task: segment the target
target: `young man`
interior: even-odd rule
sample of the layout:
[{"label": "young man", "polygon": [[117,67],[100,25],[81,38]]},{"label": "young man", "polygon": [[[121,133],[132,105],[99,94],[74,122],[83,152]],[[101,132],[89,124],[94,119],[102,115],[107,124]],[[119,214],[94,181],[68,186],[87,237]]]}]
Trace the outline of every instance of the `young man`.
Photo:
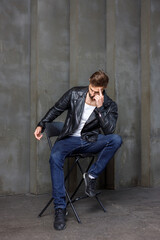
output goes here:
[{"label": "young man", "polygon": [[95,183],[96,179],[106,166],[108,162],[113,156],[122,143],[121,136],[112,133],[115,131],[116,123],[118,115],[116,103],[107,96],[104,89],[107,88],[109,77],[102,71],[97,71],[89,78],[89,87],[74,87],[65,93],[46,114],[38,124],[34,134],[39,141],[42,137],[42,133],[45,128],[45,123],[53,121],[57,117],[66,110],[68,111],[64,126],[57,140],[52,149],[50,160],[50,165],[52,182],[53,198],[54,199],[55,215],[54,227],[56,230],[60,230],[64,229],[66,225],[65,220],[66,207],[65,192],[63,167],[65,158],[67,155],[74,151],[84,153],[98,153],[97,161],[91,166],[88,172],[84,174],[85,188],[85,193],[90,197],[94,197],[96,193],[95,190]]}]

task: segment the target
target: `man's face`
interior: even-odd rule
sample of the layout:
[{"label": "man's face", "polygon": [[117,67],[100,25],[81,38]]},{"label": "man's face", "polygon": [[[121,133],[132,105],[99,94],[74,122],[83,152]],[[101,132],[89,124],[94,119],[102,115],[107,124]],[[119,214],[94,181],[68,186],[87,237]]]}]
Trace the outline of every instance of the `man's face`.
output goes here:
[{"label": "man's face", "polygon": [[95,99],[93,98],[97,95],[100,95],[100,90],[101,92],[102,93],[103,93],[104,87],[96,87],[90,84],[89,85],[89,97],[93,100]]}]

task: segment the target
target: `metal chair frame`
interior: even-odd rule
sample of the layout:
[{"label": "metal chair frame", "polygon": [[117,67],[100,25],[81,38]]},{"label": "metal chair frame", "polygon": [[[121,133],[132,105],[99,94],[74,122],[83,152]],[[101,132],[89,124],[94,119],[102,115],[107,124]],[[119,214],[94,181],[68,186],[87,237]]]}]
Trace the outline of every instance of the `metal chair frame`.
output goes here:
[{"label": "metal chair frame", "polygon": [[[66,195],[68,200],[67,205],[68,207],[69,203],[71,207],[78,222],[79,223],[81,223],[81,221],[77,212],[73,204],[73,203],[82,199],[88,198],[88,196],[86,195],[78,197],[75,197],[75,196],[84,180],[83,177],[83,173],[88,171],[94,160],[95,156],[96,155],[91,153],[83,154],[78,153],[74,153],[67,156],[68,157],[74,157],[75,159],[72,165],[68,171],[66,176],[65,177],[65,182],[67,181],[71,173],[75,166],[79,166],[78,167],[82,175],[82,177],[73,194],[72,193],[71,197],[66,189]],[[52,150],[52,145],[51,138],[55,136],[58,136],[61,131],[63,127],[63,122],[51,122],[53,123],[48,123],[47,122],[45,131],[47,138],[50,150]],[[80,159],[85,158],[87,157],[91,158],[91,159],[88,166],[86,170],[84,172],[83,170],[80,163]],[[39,214],[38,217],[41,217],[42,215],[53,201],[53,196]],[[101,208],[102,208],[105,213],[106,211],[106,210],[103,205],[98,196],[101,193],[99,192],[98,192],[95,197]]]}]

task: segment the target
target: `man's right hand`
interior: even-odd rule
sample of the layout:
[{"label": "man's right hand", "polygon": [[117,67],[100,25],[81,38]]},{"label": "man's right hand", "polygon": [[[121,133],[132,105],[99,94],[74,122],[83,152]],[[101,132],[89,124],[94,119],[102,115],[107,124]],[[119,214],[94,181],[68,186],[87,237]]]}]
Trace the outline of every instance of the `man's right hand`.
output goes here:
[{"label": "man's right hand", "polygon": [[36,139],[39,140],[43,137],[43,134],[41,134],[42,128],[41,126],[38,126],[35,131],[34,134]]}]

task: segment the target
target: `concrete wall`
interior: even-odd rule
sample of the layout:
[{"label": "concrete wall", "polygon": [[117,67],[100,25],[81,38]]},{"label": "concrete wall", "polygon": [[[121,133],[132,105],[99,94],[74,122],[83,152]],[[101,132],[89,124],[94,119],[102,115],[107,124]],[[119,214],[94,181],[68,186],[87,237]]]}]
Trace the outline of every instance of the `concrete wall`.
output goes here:
[{"label": "concrete wall", "polygon": [[159,159],[160,153],[160,110],[159,106],[160,98],[160,83],[159,85],[160,77],[160,24],[160,3],[158,0],[155,0],[151,1],[151,14],[150,19],[151,23],[150,32],[150,62],[151,66],[150,71],[150,86],[151,100],[150,98],[151,103],[150,107],[151,111],[150,113],[151,125],[151,136],[150,140],[151,148],[150,146],[151,152],[151,177],[150,184],[156,186],[160,186],[160,157]]},{"label": "concrete wall", "polygon": [[115,97],[119,107],[119,114],[118,131],[123,139],[123,144],[122,148],[119,152],[119,154],[115,160],[115,179],[116,177],[115,185],[116,187],[127,186],[134,186],[139,184],[140,178],[140,132],[140,63],[140,35],[139,37],[140,29],[140,0],[130,1],[131,0],[120,1],[116,0],[115,3],[115,20],[116,24],[115,29]]},{"label": "concrete wall", "polygon": [[[34,90],[31,94],[31,106],[33,103],[33,110],[31,113],[31,149],[30,164],[31,168],[30,175],[31,180],[30,183],[30,191],[36,193],[48,192],[51,189],[50,182],[49,161],[48,163],[49,155],[48,146],[45,137],[41,142],[37,142],[33,137],[33,132],[37,123],[46,112],[69,87],[69,5],[67,0],[59,1],[48,0],[46,1],[40,0],[38,1],[32,1],[32,13],[31,17],[32,21],[31,38],[32,43],[31,48],[31,65],[34,65],[34,69],[31,70],[31,85]],[[58,119],[62,120],[63,116]]]},{"label": "concrete wall", "polygon": [[[110,83],[107,91],[110,96],[117,101],[119,108],[119,118],[116,131],[123,137],[123,145],[116,155],[114,161],[107,172],[112,172],[115,188],[134,186],[138,185],[149,186],[160,186],[159,172],[160,168],[159,157],[159,109],[157,104],[159,100],[158,82],[159,78],[159,54],[160,2],[156,0],[80,0],[63,0],[59,1],[53,0],[1,0],[0,9],[0,92],[1,127],[0,138],[1,143],[0,156],[1,165],[0,172],[0,194],[35,193],[42,193],[50,191],[50,176],[48,160],[49,152],[45,137],[40,143],[34,139],[33,133],[37,123],[45,113],[66,90],[72,86],[88,84],[88,79],[93,72],[100,68],[106,70],[110,77]],[[58,119],[63,120],[65,113]]]},{"label": "concrete wall", "polygon": [[73,86],[80,85],[84,86],[88,84],[89,78],[94,71],[95,73],[95,69],[105,69],[106,52],[105,51],[106,47],[105,30],[106,21],[105,16],[106,18],[105,0],[98,0],[100,1],[94,0],[90,1],[80,0],[82,1],[75,0],[71,0],[70,3],[70,85]]},{"label": "concrete wall", "polygon": [[160,40],[159,36],[160,22],[160,2],[155,0],[149,1],[142,1],[141,6],[141,56],[141,174],[141,184],[144,186],[160,186],[160,179],[159,172],[160,168],[159,153],[160,155],[159,148],[160,139],[159,128],[159,109],[158,105],[159,99],[159,66]]},{"label": "concrete wall", "polygon": [[[31,114],[32,127],[31,128],[31,154],[30,163],[31,169],[30,174],[31,178],[30,185],[31,192],[42,193],[51,190],[50,181],[49,163],[48,165],[49,152],[45,137],[39,144],[33,138],[33,131],[37,122],[64,92],[70,87],[78,85],[88,85],[89,77],[96,69],[105,68],[105,7],[105,0],[97,1],[69,1],[59,1],[59,2],[51,0],[43,1],[41,0],[36,3],[34,0],[32,7],[32,21],[34,25],[31,32],[37,36],[32,37],[31,60],[31,66],[35,62],[36,73],[34,69],[31,72],[31,82],[32,86],[35,90],[31,96],[31,104],[35,105],[34,110]],[[58,118],[64,121],[65,114]],[[35,100],[35,93],[37,97]]]},{"label": "concrete wall", "polygon": [[0,160],[1,164],[0,171],[0,194],[24,193],[29,191],[29,159],[30,145],[29,140],[30,118],[30,75],[29,77],[30,69],[30,1],[26,1],[16,0],[12,1],[8,0],[1,0],[0,3],[0,93],[0,124],[1,128],[0,135]]}]

